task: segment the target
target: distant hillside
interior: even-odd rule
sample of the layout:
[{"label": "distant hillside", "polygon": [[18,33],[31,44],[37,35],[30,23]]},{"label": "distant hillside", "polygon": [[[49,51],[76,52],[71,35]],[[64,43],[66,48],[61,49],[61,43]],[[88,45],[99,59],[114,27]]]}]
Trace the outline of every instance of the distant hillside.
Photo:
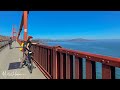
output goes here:
[{"label": "distant hillside", "polygon": [[79,38],[75,38],[77,39],[71,39],[66,41],[75,42],[86,41],[94,41],[92,40],[85,39]]},{"label": "distant hillside", "polygon": [[84,39],[80,38],[76,38],[74,39],[60,39],[62,40],[58,39],[60,40],[56,39],[57,40],[49,39],[39,39],[40,41],[45,42],[62,42],[67,41],[74,42],[87,41],[94,41],[92,40]]},{"label": "distant hillside", "polygon": [[7,36],[0,35],[0,40],[6,40],[10,38]]},{"label": "distant hillside", "polygon": [[63,40],[59,40],[47,39],[40,39],[40,41],[45,42],[54,42],[57,41],[55,42],[61,41],[65,41]]},{"label": "distant hillside", "polygon": [[34,43],[45,44],[45,42],[39,39],[33,39],[32,42]]}]

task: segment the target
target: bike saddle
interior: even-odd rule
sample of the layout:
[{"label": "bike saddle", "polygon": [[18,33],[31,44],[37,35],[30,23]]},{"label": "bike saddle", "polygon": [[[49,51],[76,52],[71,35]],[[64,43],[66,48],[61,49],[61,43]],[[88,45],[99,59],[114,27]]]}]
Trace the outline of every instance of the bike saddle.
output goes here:
[{"label": "bike saddle", "polygon": [[29,54],[32,54],[32,52],[29,52]]},{"label": "bike saddle", "polygon": [[31,54],[33,52],[28,52]]}]

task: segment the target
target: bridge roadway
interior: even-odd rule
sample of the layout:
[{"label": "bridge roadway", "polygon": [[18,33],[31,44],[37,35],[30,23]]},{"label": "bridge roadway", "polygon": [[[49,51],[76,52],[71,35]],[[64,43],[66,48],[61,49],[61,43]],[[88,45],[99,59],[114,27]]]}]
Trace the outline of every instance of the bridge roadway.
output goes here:
[{"label": "bridge roadway", "polygon": [[13,42],[12,49],[8,49],[10,48],[7,46],[2,50],[0,52],[0,79],[46,79],[46,78],[43,74],[37,67],[34,63],[34,66],[37,68],[33,69],[33,73],[31,75],[29,72],[27,67],[25,65],[25,68],[20,69],[19,67],[22,56],[22,52],[20,51],[18,47],[20,47],[18,43],[17,42]]}]

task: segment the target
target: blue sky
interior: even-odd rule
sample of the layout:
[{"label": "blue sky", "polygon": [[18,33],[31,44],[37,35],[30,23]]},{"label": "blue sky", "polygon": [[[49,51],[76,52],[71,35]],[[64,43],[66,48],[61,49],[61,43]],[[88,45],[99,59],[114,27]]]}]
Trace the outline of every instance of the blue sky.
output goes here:
[{"label": "blue sky", "polygon": [[[35,38],[54,39],[63,39],[76,38],[95,39],[120,39],[120,11],[31,11],[29,12],[28,23],[28,34],[33,36]],[[20,25],[22,15],[22,11],[0,11],[0,34],[3,35],[11,35],[12,28],[12,24],[15,24],[18,32],[18,30]]]}]

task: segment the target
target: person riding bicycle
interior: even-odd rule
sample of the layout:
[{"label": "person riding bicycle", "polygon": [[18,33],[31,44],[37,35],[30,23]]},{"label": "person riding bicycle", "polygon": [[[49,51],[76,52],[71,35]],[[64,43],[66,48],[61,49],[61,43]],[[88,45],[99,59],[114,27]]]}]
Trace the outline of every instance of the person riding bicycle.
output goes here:
[{"label": "person riding bicycle", "polygon": [[20,68],[21,68],[25,65],[24,61],[25,62],[26,57],[30,51],[30,50],[32,43],[33,42],[31,42],[33,37],[31,36],[29,36],[27,41],[24,42],[23,47],[23,60],[21,61]]}]

